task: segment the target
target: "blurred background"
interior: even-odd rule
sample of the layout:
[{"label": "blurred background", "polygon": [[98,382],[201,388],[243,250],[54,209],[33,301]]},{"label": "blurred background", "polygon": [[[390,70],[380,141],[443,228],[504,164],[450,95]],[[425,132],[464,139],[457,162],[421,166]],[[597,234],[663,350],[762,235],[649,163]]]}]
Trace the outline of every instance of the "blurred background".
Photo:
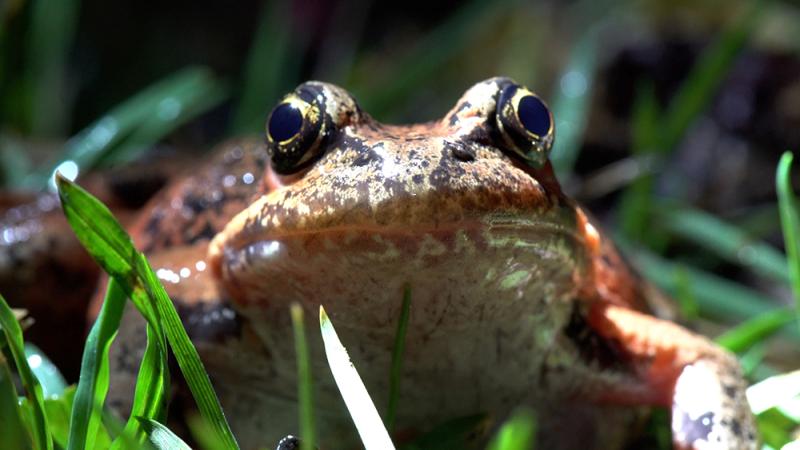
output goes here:
[{"label": "blurred background", "polygon": [[[795,318],[775,192],[775,170],[783,151],[800,149],[800,1],[663,0],[492,1],[298,1],[258,2],[102,0],[0,0],[0,186],[6,191],[45,190],[55,167],[73,175],[128,166],[131,162],[182,154],[201,155],[228,137],[261,133],[265,116],[279,98],[303,80],[318,79],[339,84],[354,93],[363,108],[381,122],[400,123],[436,120],[475,82],[496,75],[508,75],[540,94],[554,110],[557,133],[552,159],[566,190],[596,214],[646,276],[677,298],[684,320],[738,353],[753,381],[799,366]],[[167,180],[153,180],[139,204]]]}]

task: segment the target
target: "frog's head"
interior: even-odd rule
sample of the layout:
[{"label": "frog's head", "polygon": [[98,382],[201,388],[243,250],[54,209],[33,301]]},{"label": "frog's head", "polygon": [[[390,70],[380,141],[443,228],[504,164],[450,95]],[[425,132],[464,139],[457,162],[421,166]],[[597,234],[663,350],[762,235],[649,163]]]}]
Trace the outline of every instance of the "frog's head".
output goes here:
[{"label": "frog's head", "polygon": [[498,316],[527,310],[539,300],[550,301],[571,285],[583,261],[575,209],[560,191],[547,158],[554,136],[553,117],[545,104],[534,93],[506,78],[493,78],[471,87],[441,121],[396,127],[378,123],[361,110],[352,96],[341,88],[321,82],[306,82],[284,98],[273,110],[267,122],[267,143],[272,165],[265,175],[266,193],[237,215],[211,243],[209,260],[228,290],[242,310],[263,311],[293,300],[312,305],[323,303],[332,313],[356,326],[379,328],[395,320],[403,285],[410,285],[414,302],[432,317],[456,315],[461,321],[476,313]]}]

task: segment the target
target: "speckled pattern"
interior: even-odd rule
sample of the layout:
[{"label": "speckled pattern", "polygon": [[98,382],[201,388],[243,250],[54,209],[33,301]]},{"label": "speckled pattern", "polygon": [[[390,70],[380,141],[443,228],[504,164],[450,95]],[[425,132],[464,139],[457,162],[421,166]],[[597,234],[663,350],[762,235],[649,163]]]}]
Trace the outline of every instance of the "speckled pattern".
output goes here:
[{"label": "speckled pattern", "polygon": [[[138,228],[152,262],[191,324],[190,328],[243,448],[273,447],[283,435],[296,433],[296,378],[292,335],[287,306],[296,301],[306,309],[309,330],[317,330],[317,308],[323,303],[380,411],[385,408],[394,335],[404,285],[411,287],[412,303],[397,420],[399,430],[413,434],[451,418],[485,411],[498,421],[521,403],[535,408],[539,418],[539,449],[620,449],[639,429],[650,405],[674,406],[676,448],[756,448],[752,416],[743,397],[744,384],[735,362],[727,353],[680,327],[647,314],[659,312],[650,293],[588,216],[562,193],[549,164],[537,170],[520,163],[505,146],[495,115],[498,91],[513,81],[497,77],[472,86],[440,122],[396,127],[374,122],[342,88],[314,81],[300,87],[319,92],[327,123],[317,143],[322,146],[299,173],[283,177],[244,162],[246,157],[229,166],[219,165],[234,147],[260,162],[265,147],[243,140],[222,148],[213,166],[156,200]],[[309,333],[320,431],[326,449],[354,445],[356,436],[326,364],[318,331]],[[714,418],[710,423],[673,398],[675,382],[689,391],[709,383],[727,396],[703,403]],[[244,173],[262,174],[256,182],[242,183]],[[222,190],[216,186],[232,175],[235,183]],[[121,361],[138,349],[119,350]],[[681,373],[704,373],[706,377],[683,377]],[[709,434],[696,424],[712,423]],[[141,336],[141,325],[126,329]],[[204,324],[214,325],[213,332],[203,333]]]}]

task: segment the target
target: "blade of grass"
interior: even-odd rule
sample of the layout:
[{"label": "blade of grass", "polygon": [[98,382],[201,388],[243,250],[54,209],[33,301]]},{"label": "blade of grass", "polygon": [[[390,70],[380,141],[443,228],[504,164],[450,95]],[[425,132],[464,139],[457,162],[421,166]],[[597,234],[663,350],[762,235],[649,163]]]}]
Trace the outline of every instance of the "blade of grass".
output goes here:
[{"label": "blade of grass", "polygon": [[553,114],[556,118],[556,128],[558,136],[551,154],[551,160],[558,176],[562,180],[572,172],[581,144],[580,139],[584,131],[589,110],[589,106],[596,67],[596,45],[598,37],[598,27],[589,27],[574,45],[571,51],[570,58],[560,76],[558,88],[553,91],[557,93],[552,104]]},{"label": "blade of grass", "polygon": [[20,410],[18,406],[18,396],[9,365],[2,352],[0,352],[0,448],[15,449],[31,449],[31,443],[25,427],[20,416]]},{"label": "blade of grass", "polygon": [[[45,407],[50,433],[52,435],[57,448],[67,448],[69,436],[70,422],[70,413],[74,400],[75,390],[75,386],[70,386],[60,395],[45,399]],[[111,441],[104,435],[105,439],[99,439],[96,441],[99,448],[107,448]]]},{"label": "blade of grass", "polygon": [[225,445],[218,437],[210,426],[205,422],[201,416],[195,414],[188,417],[187,421],[192,437],[197,443],[199,447],[205,450],[225,450]]},{"label": "blade of grass", "polygon": [[790,152],[785,152],[780,160],[777,171],[776,184],[782,228],[788,261],[790,285],[795,298],[796,313],[800,318],[800,236],[800,217],[798,213],[797,201],[791,186],[791,166],[794,155]]},{"label": "blade of grass", "polygon": [[535,417],[532,411],[525,409],[520,409],[514,413],[510,419],[504,423],[486,449],[491,450],[531,450],[534,448],[536,432],[537,430]]},{"label": "blade of grass", "polygon": [[184,377],[201,414],[212,426],[228,448],[234,449],[239,447],[228,425],[218,399],[214,391],[207,373],[200,359],[196,349],[189,338],[175,308],[143,254],[139,253],[136,258],[136,269],[146,291],[155,306],[160,317],[162,327]]},{"label": "blade of grass", "polygon": [[386,421],[388,430],[394,430],[395,421],[397,406],[399,399],[403,357],[405,346],[405,342],[410,314],[411,294],[411,287],[407,285],[404,288],[403,299],[401,307],[400,316],[398,320],[396,335],[392,355],[388,408]]},{"label": "blade of grass", "polygon": [[763,1],[753,0],[748,2],[744,10],[731,25],[727,27],[719,39],[702,52],[694,66],[667,109],[664,118],[664,134],[661,141],[663,151],[669,151],[676,146],[691,123],[707,108],[734,62],[736,57],[745,45],[761,16]]},{"label": "blade of grass", "polygon": [[761,314],[750,319],[718,336],[715,340],[718,344],[733,352],[739,353],[744,351],[754,345],[763,341],[780,330],[785,326],[795,321],[796,319],[791,310],[783,309],[775,309]]},{"label": "blade of grass", "polygon": [[[185,103],[190,99],[197,104],[205,104],[204,92],[215,92],[219,90],[219,82],[214,78],[209,70],[203,67],[190,67],[179,71],[149,86],[115,107],[105,115],[82,130],[68,141],[62,154],[47,169],[34,172],[26,177],[22,182],[23,187],[34,189],[43,188],[60,165],[66,161],[71,161],[81,170],[92,168],[104,157],[108,157],[109,153],[124,137],[129,135],[141,125],[162,111],[162,115],[172,123],[180,123],[178,118],[170,119],[171,115],[163,113],[178,110],[178,117],[182,117],[188,112],[196,112],[193,105]],[[181,96],[176,96],[174,92],[182,92]],[[168,99],[166,108],[163,102]]]},{"label": "blade of grass", "polygon": [[666,205],[660,205],[654,208],[658,225],[668,231],[701,247],[713,252],[727,261],[735,264],[739,264],[756,273],[780,282],[787,282],[789,278],[785,255],[766,243],[755,240],[745,232],[739,228],[707,213],[686,207],[670,207]]},{"label": "blade of grass", "polygon": [[114,278],[110,278],[107,284],[105,298],[97,319],[93,325],[87,338],[82,359],[80,377],[77,386],[70,419],[68,450],[81,450],[87,448],[94,448],[95,435],[102,420],[101,410],[109,385],[108,351],[119,327],[120,321],[126,300],[126,295]]},{"label": "blade of grass", "polygon": [[269,108],[285,90],[298,81],[301,58],[308,44],[310,33],[292,33],[291,2],[284,0],[263,3],[257,31],[250,48],[244,72],[243,88],[238,97],[238,101],[231,126],[231,134],[251,133],[261,129]]},{"label": "blade of grass", "polygon": [[84,190],[60,175],[57,179],[60,198],[68,221],[79,239],[91,255],[119,284],[148,321],[148,342],[165,335],[200,412],[230,450],[238,448],[202,363],[182,324],[175,308],[143,254],[136,251],[129,237],[103,204]]},{"label": "blade of grass", "polygon": [[209,110],[218,105],[228,97],[228,89],[222,82],[209,82],[207,86],[198,86],[194,84],[177,85],[173,92],[163,98],[155,105],[155,109],[152,114],[144,118],[141,123],[110,152],[108,157],[102,159],[103,163],[118,164],[133,161],[142,153],[182,125],[190,121],[202,113]]},{"label": "blade of grass", "polygon": [[674,273],[675,277],[675,298],[678,303],[682,317],[690,323],[698,318],[699,314],[699,307],[691,284],[686,269],[682,266],[678,264]]},{"label": "blade of grass", "polygon": [[[685,270],[688,281],[693,288],[693,292],[697,300],[701,315],[708,317],[714,317],[737,320],[745,320],[770,310],[781,303],[741,285],[684,264],[680,266],[641,249],[635,250],[620,236],[616,241],[630,256],[646,277],[663,289],[673,294],[677,291],[675,270]],[[792,335],[798,337],[797,332]]]},{"label": "blade of grass", "polygon": [[[339,339],[334,327],[322,306],[320,304],[319,321],[328,363],[337,385],[366,450],[389,450],[395,448],[387,431],[357,371],[353,365],[347,352]],[[410,290],[406,289],[407,297],[410,301]]]},{"label": "blade of grass", "polygon": [[800,395],[800,371],[792,372],[772,377],[751,386],[747,390],[747,398],[752,410],[756,414],[760,414],[774,407],[777,407],[787,400]]},{"label": "blade of grass", "polygon": [[143,417],[158,420],[165,420],[167,398],[166,394],[169,390],[169,371],[167,365],[167,345],[166,340],[155,320],[146,324],[147,342],[137,376],[134,394],[134,399],[129,418],[121,432],[112,443],[111,450],[119,450],[128,448],[131,441],[140,444],[145,442],[146,434],[137,417]]},{"label": "blade of grass", "polygon": [[462,6],[448,17],[446,21],[417,42],[409,53],[397,58],[390,73],[391,79],[387,84],[382,77],[376,77],[371,67],[355,68],[353,90],[366,110],[376,117],[380,117],[391,109],[395,108],[427,79],[435,74],[456,55],[469,47],[469,43],[501,17],[503,11],[507,11],[514,1],[507,0],[490,2],[483,0],[473,0]]},{"label": "blade of grass", "polygon": [[6,344],[10,350],[25,392],[25,396],[31,406],[32,420],[32,432],[34,448],[52,450],[53,446],[52,438],[49,433],[47,419],[44,409],[44,402],[42,389],[40,383],[31,370],[25,357],[22,331],[11,309],[5,299],[0,294],[0,329],[2,329]]},{"label": "blade of grass", "polygon": [[313,404],[313,382],[310,367],[311,363],[305,334],[303,309],[299,304],[293,303],[290,307],[290,312],[294,336],[296,356],[298,388],[300,431],[301,435],[301,450],[314,450],[316,442],[315,414]]},{"label": "blade of grass", "polygon": [[55,137],[61,136],[67,127],[66,119],[70,117],[68,113],[70,103],[65,87],[67,56],[77,27],[78,13],[81,1],[77,0],[32,0],[31,5],[31,20],[27,38],[26,83],[30,105],[27,109],[30,113],[29,120],[31,133],[38,136]]},{"label": "blade of grass", "polygon": [[168,428],[155,420],[143,417],[136,417],[141,426],[145,431],[148,437],[148,441],[156,450],[191,450],[191,448]]},{"label": "blade of grass", "polygon": [[30,343],[25,343],[25,354],[32,371],[41,384],[43,389],[43,394],[45,399],[52,397],[61,395],[66,387],[66,381],[53,362],[37,347]]},{"label": "blade of grass", "polygon": [[[760,1],[754,0],[749,2],[746,9],[739,16],[723,33],[719,39],[702,52],[694,66],[663,114],[656,114],[655,95],[650,88],[637,98],[637,107],[634,113],[634,133],[633,152],[638,155],[654,153],[664,156],[671,152],[681,140],[691,123],[706,109],[751,33],[757,21]],[[625,192],[621,202],[620,213],[623,218],[623,228],[628,235],[648,243],[655,248],[664,245],[664,236],[648,230],[651,217],[651,200],[654,181],[652,176],[647,175],[638,179]]]}]

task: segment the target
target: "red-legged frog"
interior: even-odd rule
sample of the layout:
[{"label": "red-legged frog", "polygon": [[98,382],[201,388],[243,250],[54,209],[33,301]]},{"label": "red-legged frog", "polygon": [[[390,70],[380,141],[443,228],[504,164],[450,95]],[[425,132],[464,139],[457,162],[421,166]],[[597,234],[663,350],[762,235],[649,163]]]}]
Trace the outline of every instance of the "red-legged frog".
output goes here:
[{"label": "red-legged frog", "polygon": [[[538,418],[538,449],[618,449],[635,437],[651,407],[669,408],[675,449],[757,449],[756,427],[745,396],[746,383],[734,357],[708,340],[659,316],[655,292],[638,278],[585,211],[562,192],[547,158],[554,136],[553,116],[540,98],[508,78],[493,78],[472,86],[441,121],[399,127],[375,122],[344,89],[321,82],[305,82],[279,102],[267,120],[267,143],[246,139],[224,145],[209,165],[160,195],[136,227],[136,237],[178,306],[204,360],[234,430],[245,449],[273,445],[281,436],[297,432],[295,354],[288,305],[301,303],[313,331],[319,306],[324,305],[379,409],[385,411],[392,352],[404,287],[409,286],[412,298],[396,430],[419,434],[451,418],[483,412],[500,421],[521,404],[534,409]],[[318,333],[310,336],[321,442],[324,448],[338,448],[355,439],[355,430],[327,367]],[[125,403],[125,385],[132,379],[144,334],[139,319],[127,316],[112,361],[115,405]]]}]

